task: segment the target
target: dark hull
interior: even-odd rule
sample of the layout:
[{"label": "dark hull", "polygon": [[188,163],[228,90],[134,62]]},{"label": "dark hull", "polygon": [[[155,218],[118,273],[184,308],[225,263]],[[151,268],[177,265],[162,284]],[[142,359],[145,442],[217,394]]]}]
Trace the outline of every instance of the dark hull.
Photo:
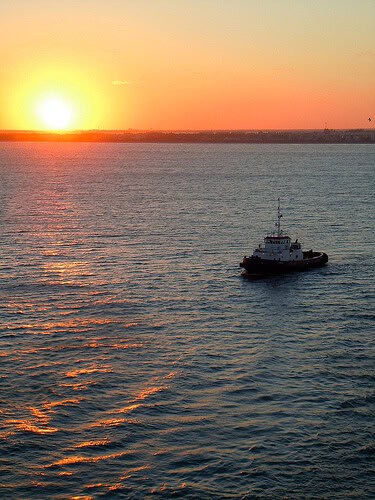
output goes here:
[{"label": "dark hull", "polygon": [[304,259],[299,261],[290,261],[286,262],[265,260],[258,257],[250,256],[252,257],[244,257],[243,261],[240,263],[240,267],[244,268],[248,274],[280,274],[299,271],[307,270],[312,268],[324,266],[328,262],[328,258],[327,254],[320,252],[303,252]]}]

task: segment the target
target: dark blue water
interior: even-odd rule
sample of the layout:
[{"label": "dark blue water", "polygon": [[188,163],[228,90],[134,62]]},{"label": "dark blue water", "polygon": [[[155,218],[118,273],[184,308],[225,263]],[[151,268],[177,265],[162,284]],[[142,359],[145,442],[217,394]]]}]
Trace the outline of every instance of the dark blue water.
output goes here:
[{"label": "dark blue water", "polygon": [[[1,498],[22,499],[171,498],[375,498],[374,453],[374,317],[375,243],[374,184],[375,147],[370,145],[228,145],[4,144],[0,144],[0,405],[1,439],[0,446]],[[254,280],[241,278],[239,261],[256,246],[273,223],[279,196],[282,204],[284,229],[304,243],[304,247],[327,252],[331,260],[327,267],[293,275]]]}]

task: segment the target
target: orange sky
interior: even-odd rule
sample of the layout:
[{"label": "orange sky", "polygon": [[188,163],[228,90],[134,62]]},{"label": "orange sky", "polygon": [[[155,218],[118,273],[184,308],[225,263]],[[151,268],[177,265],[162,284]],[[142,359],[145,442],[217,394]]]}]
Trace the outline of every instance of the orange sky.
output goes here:
[{"label": "orange sky", "polygon": [[63,0],[0,0],[0,129],[213,129],[240,129],[321,128],[363,128],[369,126],[368,118],[372,116],[375,123],[375,0]]}]

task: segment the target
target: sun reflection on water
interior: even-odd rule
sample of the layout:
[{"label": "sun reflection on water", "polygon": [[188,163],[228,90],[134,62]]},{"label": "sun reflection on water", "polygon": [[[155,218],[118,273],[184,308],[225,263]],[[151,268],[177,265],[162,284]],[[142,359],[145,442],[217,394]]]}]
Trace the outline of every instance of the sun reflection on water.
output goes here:
[{"label": "sun reflection on water", "polygon": [[[85,214],[79,201],[73,201],[69,185],[63,191],[58,184],[59,176],[66,174],[56,165],[45,180],[45,189],[35,189],[31,205],[33,226],[18,235],[19,240],[30,253],[27,257],[34,267],[30,293],[23,298],[7,303],[7,319],[3,326],[4,331],[16,332],[22,341],[15,349],[9,341],[6,351],[1,351],[2,360],[17,364],[16,372],[19,377],[27,380],[26,388],[20,388],[20,405],[9,409],[9,417],[6,421],[5,439],[41,439],[45,443],[58,441],[61,434],[64,445],[58,450],[44,452],[43,481],[35,481],[34,486],[47,487],[59,478],[77,477],[83,468],[92,469],[102,462],[121,459],[131,452],[122,444],[120,450],[114,436],[124,429],[128,432],[140,428],[146,412],[157,404],[159,395],[169,390],[178,372],[146,370],[139,381],[132,370],[126,373],[128,361],[147,353],[149,340],[143,337],[146,328],[162,328],[168,323],[154,317],[147,322],[142,314],[132,314],[138,306],[138,301],[131,292],[122,294],[114,292],[112,275],[106,278],[98,272],[107,262],[107,256],[101,250],[103,240],[99,240],[95,224],[89,227],[81,224]],[[85,488],[97,488],[113,494],[124,487],[123,483],[151,466],[145,464],[137,467],[128,466],[117,472],[113,480],[85,485]],[[113,382],[119,385],[116,401],[109,400],[104,389]],[[93,405],[99,394],[102,398],[99,404]],[[79,496],[81,500],[92,496]]]},{"label": "sun reflection on water", "polygon": [[143,400],[147,398],[156,393],[157,393],[166,389],[166,386],[160,386],[158,387],[150,387],[143,390],[135,397],[134,401]]},{"label": "sun reflection on water", "polygon": [[88,425],[88,428],[99,428],[116,427],[121,425],[125,423],[132,424],[136,424],[140,423],[135,419],[123,418],[116,417],[118,418],[113,417],[112,418],[102,419],[104,420],[99,420]]},{"label": "sun reflection on water", "polygon": [[45,466],[45,468],[57,467],[66,465],[86,463],[96,463],[104,460],[108,460],[118,458],[130,453],[127,451],[122,451],[120,452],[97,456],[88,457],[86,456],[74,456],[66,457],[62,459],[52,463]]},{"label": "sun reflection on water", "polygon": [[5,422],[10,425],[14,425],[15,428],[21,431],[32,432],[30,433],[41,434],[50,434],[54,433],[58,431],[58,428],[52,427],[39,427],[33,422],[29,420],[22,420],[12,419]]},{"label": "sun reflection on water", "polygon": [[94,440],[87,441],[74,445],[74,448],[82,448],[106,446],[106,445],[110,444],[111,441],[107,438],[108,439]]},{"label": "sun reflection on water", "polygon": [[75,378],[81,375],[86,375],[96,373],[110,373],[113,371],[112,368],[108,367],[94,367],[92,368],[84,368],[73,370],[69,372],[68,372],[64,375],[69,378]]},{"label": "sun reflection on water", "polygon": [[43,403],[43,406],[48,409],[55,408],[60,406],[73,405],[79,404],[82,400],[82,398],[69,398],[71,399],[66,399],[58,401],[48,402]]},{"label": "sun reflection on water", "polygon": [[128,413],[141,407],[141,404],[132,404],[118,410],[119,413]]}]

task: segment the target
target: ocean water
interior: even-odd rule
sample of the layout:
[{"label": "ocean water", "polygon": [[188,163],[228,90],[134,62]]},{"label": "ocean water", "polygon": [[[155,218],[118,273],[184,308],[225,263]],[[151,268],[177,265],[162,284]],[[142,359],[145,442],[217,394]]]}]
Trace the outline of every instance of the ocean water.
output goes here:
[{"label": "ocean water", "polygon": [[[374,435],[374,341],[375,147],[371,145],[211,145],[0,143],[0,497],[7,499],[187,498],[302,499],[375,498]],[[304,248],[325,251],[331,259],[326,267],[296,274],[253,280],[242,277],[239,263],[274,225],[278,196],[281,200],[284,230],[304,243]]]}]

